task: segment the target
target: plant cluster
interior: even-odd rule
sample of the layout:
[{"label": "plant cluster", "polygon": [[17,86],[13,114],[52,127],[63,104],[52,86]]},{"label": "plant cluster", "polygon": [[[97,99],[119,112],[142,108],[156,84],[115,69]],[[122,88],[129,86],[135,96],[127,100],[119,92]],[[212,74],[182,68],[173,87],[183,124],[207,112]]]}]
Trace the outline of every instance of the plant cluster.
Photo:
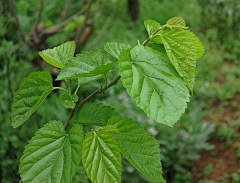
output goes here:
[{"label": "plant cluster", "polygon": [[[162,26],[155,21],[149,20],[144,22],[149,37],[142,45],[132,46],[121,43],[109,43],[105,44],[105,50],[119,61],[113,62],[100,52],[89,51],[78,54],[74,57],[75,47],[75,42],[67,42],[57,47],[39,52],[39,54],[45,61],[61,70],[56,80],[65,80],[69,87],[68,91],[60,87],[53,87],[51,75],[45,71],[32,73],[25,78],[15,95],[12,105],[12,126],[16,128],[23,124],[34,112],[49,94],[54,90],[59,89],[66,92],[60,96],[60,101],[65,108],[70,108],[71,112],[64,125],[60,120],[51,121],[37,131],[27,146],[21,159],[19,171],[23,182],[70,182],[76,171],[81,159],[89,179],[93,182],[121,182],[121,154],[138,170],[151,181],[158,183],[165,182],[162,176],[162,170],[159,145],[152,135],[130,118],[121,116],[110,107],[97,102],[89,103],[89,99],[115,85],[120,78],[123,85],[136,103],[148,116],[157,122],[172,127],[184,112],[190,97],[189,90],[193,93],[193,88],[195,76],[196,60],[204,54],[204,47],[195,34],[189,31],[183,18],[175,16]],[[101,86],[82,101],[76,105],[78,99],[77,92],[80,86],[100,79],[105,77],[105,84]],[[118,62],[119,75],[109,83],[107,75]],[[84,135],[82,124],[100,126]],[[76,84],[76,90],[72,94],[71,87]],[[69,123],[75,124],[69,129]]]}]

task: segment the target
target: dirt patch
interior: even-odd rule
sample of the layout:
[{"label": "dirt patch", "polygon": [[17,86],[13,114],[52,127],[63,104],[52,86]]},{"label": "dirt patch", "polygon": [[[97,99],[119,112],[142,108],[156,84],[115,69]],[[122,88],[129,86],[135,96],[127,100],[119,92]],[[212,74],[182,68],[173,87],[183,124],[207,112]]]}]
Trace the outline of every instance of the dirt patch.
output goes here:
[{"label": "dirt patch", "polygon": [[[195,162],[192,168],[192,171],[194,182],[198,182],[200,180],[208,180],[209,183],[216,181],[220,182],[224,178],[224,174],[228,174],[237,173],[240,175],[240,161],[237,155],[237,150],[236,145],[240,143],[240,128],[239,126],[235,129],[239,136],[234,142],[229,145],[226,144],[226,141],[221,141],[215,138],[211,139],[210,142],[215,145],[214,149],[210,150],[203,150],[201,153],[201,159]],[[215,104],[211,106],[211,114],[206,115],[201,119],[210,123],[217,122],[229,124],[229,120],[236,120],[240,118],[240,94],[236,94],[233,99],[229,100],[224,103]],[[208,177],[204,171],[205,167],[209,165],[209,164],[213,164],[210,175]]]}]

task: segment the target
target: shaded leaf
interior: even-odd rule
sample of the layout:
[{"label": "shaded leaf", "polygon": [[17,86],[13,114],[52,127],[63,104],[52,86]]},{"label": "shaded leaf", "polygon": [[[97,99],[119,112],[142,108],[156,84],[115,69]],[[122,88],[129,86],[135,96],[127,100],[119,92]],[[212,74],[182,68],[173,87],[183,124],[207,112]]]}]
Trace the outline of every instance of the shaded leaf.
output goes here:
[{"label": "shaded leaf", "polygon": [[83,145],[83,150],[82,159],[84,167],[89,178],[93,183],[121,183],[121,156],[119,150],[115,141],[112,136],[105,131],[101,131],[97,133],[99,134],[89,132],[86,136]]},{"label": "shaded leaf", "polygon": [[162,44],[152,43],[148,43],[146,46],[151,48],[157,51],[164,53],[166,53],[166,51],[163,45]]},{"label": "shaded leaf", "polygon": [[89,125],[106,126],[108,119],[109,119],[113,116],[119,115],[118,114],[114,112],[114,109],[108,106],[104,106],[102,103],[98,103],[96,102],[92,103],[88,102],[89,103],[86,103],[75,111],[74,115],[74,119],[69,122],[72,123],[76,123]]},{"label": "shaded leaf", "polygon": [[116,62],[111,62],[107,57],[99,52],[89,51],[91,52],[84,52],[81,54],[79,54],[75,57],[71,58],[58,75],[57,80],[70,79],[72,79],[80,77],[95,77],[94,79],[98,78],[105,74],[106,74],[115,66]]},{"label": "shaded leaf", "polygon": [[158,30],[160,28],[160,24],[154,20],[150,20],[152,19],[145,21],[144,20],[144,24],[149,36],[149,37],[153,36],[154,32]]},{"label": "shaded leaf", "polygon": [[83,131],[81,125],[74,125],[67,135],[65,131],[62,122],[58,121],[51,121],[50,123],[46,124],[43,128],[39,129],[26,147],[23,155],[20,161],[21,162],[19,170],[23,182],[26,183],[30,182],[41,183],[49,182],[62,183],[69,183],[76,172],[76,170],[80,163],[83,143]]},{"label": "shaded leaf", "polygon": [[75,48],[76,46],[74,41],[69,41],[71,42],[67,42],[57,47],[52,48],[54,49],[50,49],[44,50],[39,52],[39,55],[47,62],[52,65],[56,67],[61,68],[67,63],[69,59],[73,57],[75,50]]},{"label": "shaded leaf", "polygon": [[117,143],[118,146],[121,152],[128,161],[139,171],[148,178],[155,183],[166,183],[162,176],[162,170],[160,156],[160,152],[159,145],[152,135],[145,130],[141,127],[135,122],[129,118],[125,117],[113,117],[108,121],[108,125],[115,125],[119,129],[120,133],[113,132],[109,132],[113,137]]},{"label": "shaded leaf", "polygon": [[65,108],[69,108],[73,109],[74,108],[76,104],[74,103],[78,101],[78,96],[76,95],[72,95],[70,96],[69,94],[65,93],[60,95],[60,100],[62,104]]},{"label": "shaded leaf", "polygon": [[106,43],[105,47],[104,45],[104,50],[117,59],[119,59],[120,52],[123,50],[125,50],[131,47],[130,46],[130,45],[122,43],[110,42],[108,43]]},{"label": "shaded leaf", "polygon": [[119,71],[123,85],[127,90],[129,94],[140,108],[150,117],[156,121],[156,122],[165,124],[171,127],[177,121],[184,112],[186,107],[189,100],[189,95],[188,90],[185,83],[176,71],[169,60],[166,54],[160,52],[152,49],[148,47],[140,46],[135,46],[133,49],[124,51],[121,52],[119,61],[118,62]]},{"label": "shaded leaf", "polygon": [[33,113],[53,89],[52,80],[52,78],[50,74],[46,72],[33,72],[25,78],[23,82],[21,83],[20,87],[15,94],[12,105],[12,111],[11,115],[12,119],[12,123],[11,125],[15,128],[23,124]]}]

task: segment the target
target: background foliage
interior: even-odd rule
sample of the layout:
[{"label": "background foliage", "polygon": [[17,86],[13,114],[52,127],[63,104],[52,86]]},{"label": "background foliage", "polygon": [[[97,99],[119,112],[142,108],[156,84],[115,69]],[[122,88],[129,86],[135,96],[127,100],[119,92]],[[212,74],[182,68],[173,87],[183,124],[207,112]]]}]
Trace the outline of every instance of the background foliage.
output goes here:
[{"label": "background foliage", "polygon": [[[220,124],[216,113],[211,124],[206,123],[204,116],[212,114],[213,105],[217,105],[219,113],[224,112],[229,103],[240,91],[239,49],[240,27],[239,21],[240,15],[240,2],[236,0],[189,0],[177,1],[159,0],[155,1],[147,0],[139,0],[139,14],[136,21],[132,21],[128,13],[127,1],[109,0],[94,25],[94,31],[92,31],[88,40],[84,42],[85,37],[79,38],[80,27],[84,24],[85,14],[77,16],[63,27],[61,31],[47,37],[43,44],[35,44],[31,46],[23,42],[16,25],[16,20],[11,10],[11,1],[1,1],[0,6],[0,29],[0,131],[0,182],[19,182],[18,167],[24,148],[35,132],[47,122],[55,119],[65,121],[69,111],[63,107],[58,99],[62,92],[54,92],[42,103],[35,113],[24,125],[17,129],[11,128],[10,108],[12,100],[11,91],[14,93],[23,79],[31,72],[41,70],[54,74],[56,70],[43,62],[38,55],[37,51],[55,46],[69,40],[74,40],[79,43],[77,49],[83,51],[93,50],[103,52],[103,47],[106,42],[121,42],[132,45],[136,44],[138,38],[141,43],[148,37],[144,29],[143,20],[154,19],[163,24],[170,18],[176,16],[184,17],[191,31],[194,31],[203,43],[206,49],[205,54],[197,63],[196,78],[194,88],[194,97],[188,105],[187,111],[173,128],[157,124],[146,116],[133,102],[120,83],[110,89],[103,95],[99,95],[97,99],[114,107],[116,111],[137,121],[158,139],[161,148],[163,171],[165,178],[170,182],[178,183],[185,182],[194,182],[191,170],[192,163],[199,159],[203,149],[210,149],[214,146],[207,140],[213,137],[228,142],[230,146],[238,137],[236,130],[239,125],[237,121],[239,114],[234,122],[230,118],[226,124]],[[20,24],[26,37],[31,36],[32,26],[36,20],[41,1],[21,0],[14,1]],[[52,28],[61,21],[61,13],[66,5],[59,0],[45,1],[40,23],[37,31],[47,28]],[[122,179],[124,183],[150,182],[130,165],[124,158],[122,162],[123,170]],[[87,84],[81,87],[78,93],[81,100],[103,83],[103,79],[91,84]],[[72,0],[66,19],[84,7],[87,1]],[[89,21],[90,23],[101,10],[104,0],[95,0],[90,11]],[[72,182],[88,182],[84,169],[80,166]],[[112,12],[116,12],[114,18],[98,41],[94,40],[98,36]],[[237,180],[236,174],[230,174],[222,180]],[[119,71],[115,70],[109,76],[111,80]],[[237,109],[238,103],[231,102],[232,107]],[[91,26],[86,26],[84,30],[86,35]],[[61,85],[66,88],[63,83],[56,82],[55,85]],[[105,52],[110,59],[115,59]],[[84,126],[90,130],[92,127]],[[11,82],[9,88],[9,77]]]}]

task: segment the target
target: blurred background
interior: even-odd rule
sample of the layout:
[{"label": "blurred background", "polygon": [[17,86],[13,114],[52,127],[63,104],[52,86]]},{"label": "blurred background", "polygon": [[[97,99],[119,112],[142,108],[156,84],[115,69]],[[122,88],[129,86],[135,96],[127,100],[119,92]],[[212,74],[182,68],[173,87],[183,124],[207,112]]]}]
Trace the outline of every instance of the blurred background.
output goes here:
[{"label": "blurred background", "polygon": [[[20,181],[18,171],[19,161],[23,153],[24,148],[35,132],[50,120],[58,120],[65,121],[70,111],[62,106],[59,100],[60,91],[53,92],[41,105],[25,124],[16,129],[10,127],[11,119],[10,115],[11,109],[12,97],[25,77],[31,72],[42,70],[49,72],[54,79],[59,72],[59,70],[49,65],[39,57],[38,51],[56,46],[65,42],[73,40],[77,43],[76,53],[92,50],[105,53],[110,59],[115,60],[104,51],[103,47],[108,42],[121,42],[132,45],[136,45],[139,39],[141,43],[148,37],[142,21],[152,19],[164,24],[169,19],[175,16],[180,16],[184,18],[190,30],[194,32],[204,44],[206,50],[204,56],[197,61],[196,79],[194,89],[194,96],[188,104],[188,108],[174,128],[159,124],[148,118],[134,103],[120,83],[106,91],[104,95],[98,95],[93,99],[113,107],[124,116],[130,116],[156,137],[161,147],[161,156],[164,176],[168,183],[240,183],[240,177],[240,90],[240,70],[239,66],[240,58],[240,0],[116,0],[33,0],[0,0],[0,148],[0,183],[15,183]],[[122,162],[123,168],[122,183],[146,183],[151,182],[141,174],[123,158]],[[103,83],[103,79],[99,81],[81,86],[78,94],[82,100]],[[72,183],[85,183],[89,182],[81,164],[73,179]],[[118,73],[117,68],[108,77],[112,80]],[[54,82],[55,86],[67,87],[64,82]],[[85,127],[87,131],[93,127]]]}]

